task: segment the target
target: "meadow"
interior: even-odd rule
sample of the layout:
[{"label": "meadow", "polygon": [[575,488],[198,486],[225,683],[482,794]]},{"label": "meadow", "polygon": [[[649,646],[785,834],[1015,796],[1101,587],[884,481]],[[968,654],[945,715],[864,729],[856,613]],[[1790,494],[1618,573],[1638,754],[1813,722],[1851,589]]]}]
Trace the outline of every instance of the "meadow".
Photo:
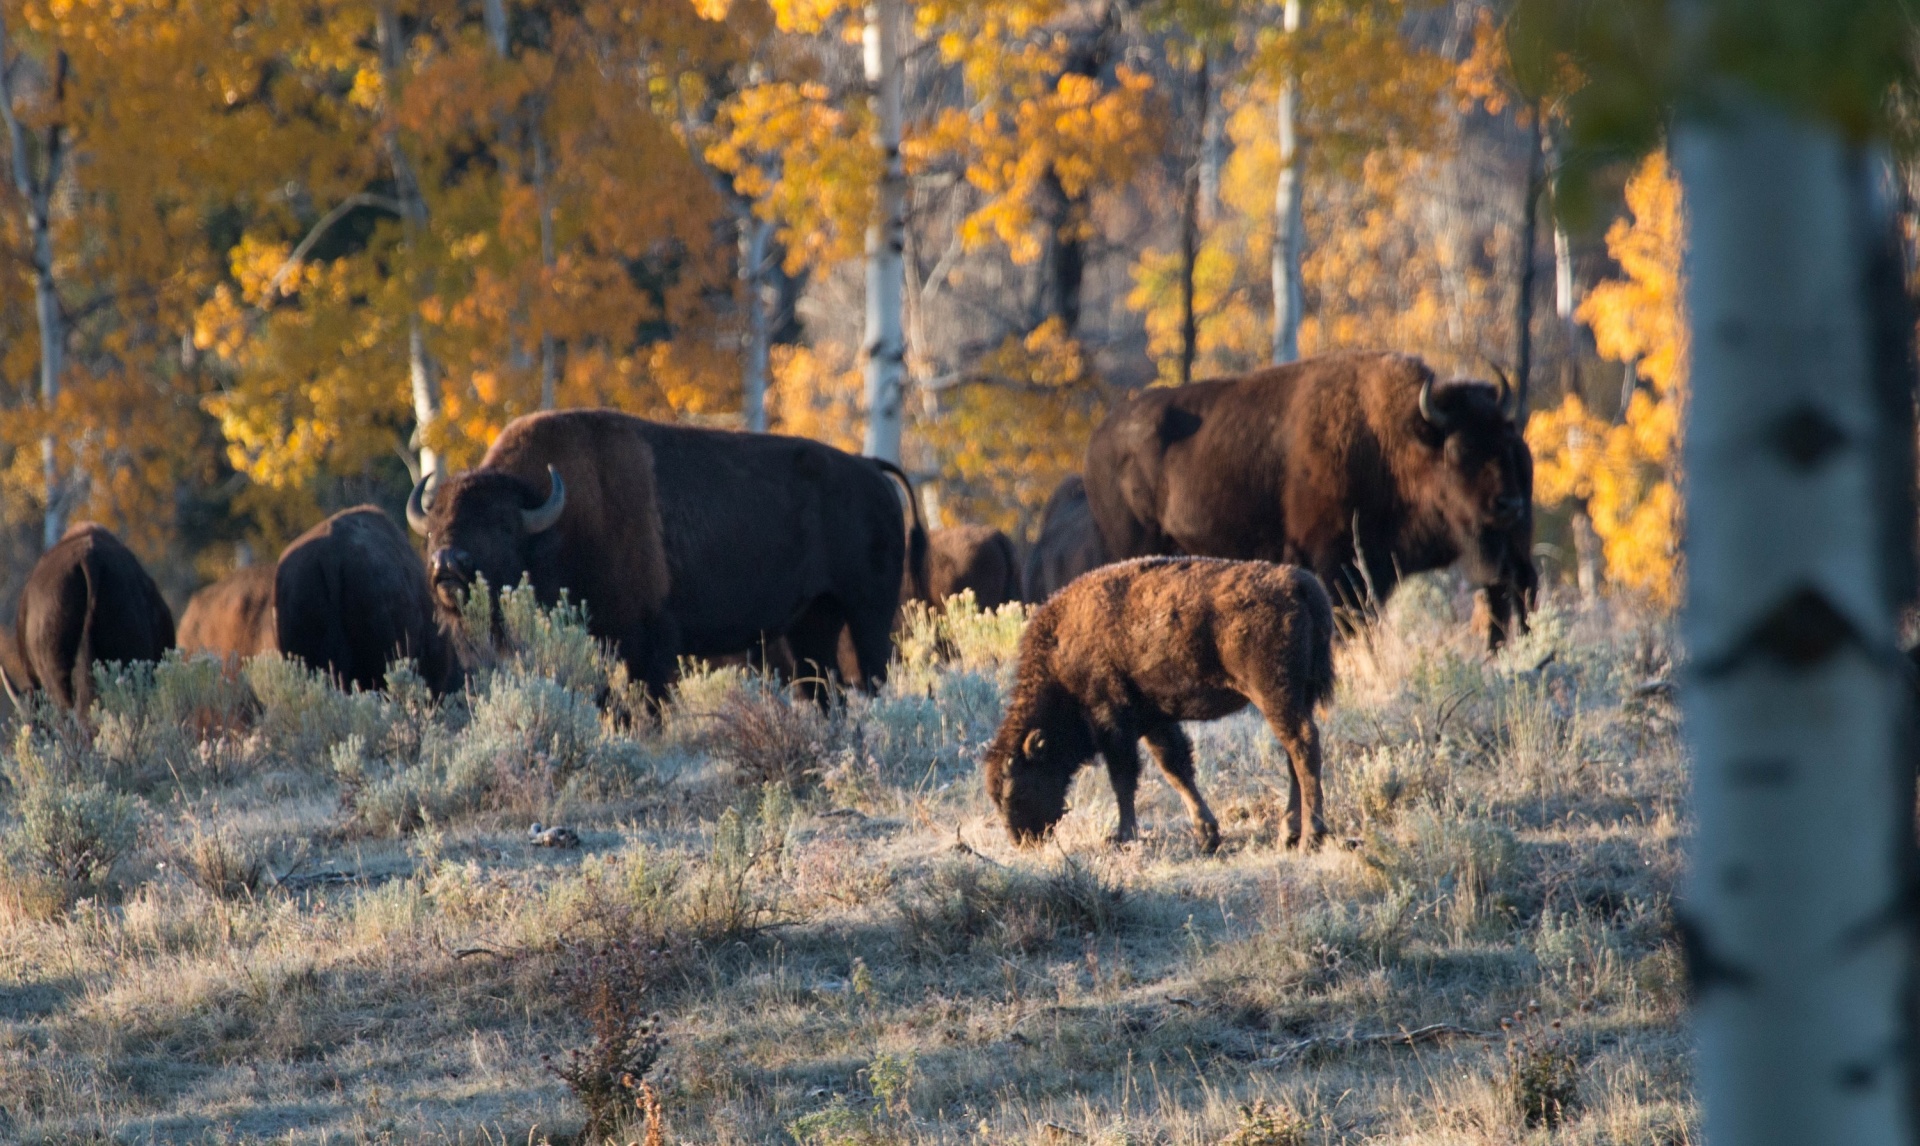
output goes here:
[{"label": "meadow", "polygon": [[[1100,768],[1083,772],[1058,836],[1042,848],[1012,848],[980,787],[977,764],[1009,687],[1023,612],[980,613],[964,601],[912,620],[885,690],[822,710],[741,669],[691,669],[656,720],[573,615],[508,592],[497,605],[505,638],[463,693],[437,701],[403,668],[381,694],[345,694],[289,662],[263,657],[232,678],[208,659],[103,673],[92,729],[44,711],[0,724],[0,1139],[9,1142],[881,1143],[1462,1144],[1541,1142],[1661,1146],[1698,1141],[1681,962],[1671,917],[1690,822],[1667,621],[1612,604],[1548,601],[1529,636],[1491,658],[1468,626],[1465,588],[1431,575],[1407,583],[1376,623],[1338,647],[1339,692],[1323,719],[1332,846],[1308,855],[1275,846],[1285,760],[1254,713],[1194,729],[1202,785],[1226,834],[1218,856],[1200,856],[1170,787],[1143,782],[1141,842],[1109,847],[1113,802]],[[532,824],[571,828],[578,847],[535,847]]]}]

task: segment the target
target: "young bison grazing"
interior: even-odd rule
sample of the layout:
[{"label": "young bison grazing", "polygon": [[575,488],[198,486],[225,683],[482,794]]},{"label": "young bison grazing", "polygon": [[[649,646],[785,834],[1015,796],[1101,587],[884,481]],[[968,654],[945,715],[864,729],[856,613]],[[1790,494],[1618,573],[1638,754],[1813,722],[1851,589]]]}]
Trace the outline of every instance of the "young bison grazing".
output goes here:
[{"label": "young bison grazing", "polygon": [[1120,812],[1115,843],[1136,835],[1135,795],[1141,766],[1136,744],[1142,737],[1189,809],[1201,847],[1211,853],[1221,841],[1216,820],[1196,788],[1192,747],[1179,722],[1217,720],[1255,704],[1291,758],[1293,771],[1287,830],[1287,845],[1317,846],[1326,833],[1320,784],[1321,758],[1314,708],[1331,697],[1333,616],[1329,597],[1316,576],[1300,568],[1259,562],[1180,557],[1138,559],[1097,569],[1072,582],[1035,611],[1021,642],[1017,680],[1009,711],[986,755],[986,785],[1015,842],[1031,842],[1047,834],[1066,812],[1066,795],[1074,774],[1097,750],[1104,758]]}]

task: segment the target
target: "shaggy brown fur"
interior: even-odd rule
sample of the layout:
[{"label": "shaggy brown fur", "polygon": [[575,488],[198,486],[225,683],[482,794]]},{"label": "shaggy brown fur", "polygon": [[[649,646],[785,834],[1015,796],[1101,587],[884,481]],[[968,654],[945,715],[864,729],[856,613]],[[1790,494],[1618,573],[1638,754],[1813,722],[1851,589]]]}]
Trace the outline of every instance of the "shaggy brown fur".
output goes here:
[{"label": "shaggy brown fur", "polygon": [[[435,490],[425,516],[439,608],[449,615],[476,572],[497,585],[515,583],[524,571],[544,602],[564,588],[588,607],[590,631],[616,642],[635,676],[658,694],[671,681],[679,655],[710,658],[757,649],[784,637],[797,662],[837,671],[839,633],[850,628],[862,684],[877,689],[892,653],[891,631],[905,568],[924,568],[925,536],[916,499],[909,496],[910,524],[894,484],[908,485],[898,467],[799,438],[654,423],[607,409],[530,414],[508,425],[475,470]],[[552,528],[529,535],[520,516],[548,499],[548,466],[556,467],[565,487],[564,508]]]},{"label": "shaggy brown fur", "polygon": [[38,560],[21,595],[14,634],[26,686],[45,689],[58,705],[85,713],[93,697],[92,666],[104,662],[158,661],[174,643],[174,618],[156,586],[136,557],[107,528],[80,522]]},{"label": "shaggy brown fur", "polygon": [[1061,819],[1073,774],[1097,751],[1103,756],[1119,808],[1116,843],[1136,835],[1135,794],[1141,765],[1136,744],[1142,737],[1189,809],[1201,846],[1211,852],[1220,843],[1217,823],[1195,786],[1192,747],[1179,722],[1215,720],[1255,704],[1292,760],[1292,784],[1287,816],[1286,843],[1316,846],[1326,833],[1320,782],[1322,753],[1313,709],[1333,694],[1332,613],[1329,597],[1313,574],[1296,567],[1201,558],[1148,558],[1108,566],[1081,576],[1036,610],[1022,639],[1017,681],[1007,715],[986,755],[986,786],[1016,842],[1042,838]]},{"label": "shaggy brown fur", "polygon": [[[1012,543],[1002,531],[979,525],[963,525],[930,531],[928,538],[928,591],[931,603],[939,603],[970,589],[981,609],[995,609],[1004,604],[1021,600],[1018,564]],[[910,582],[902,588],[902,599],[916,595]]]},{"label": "shaggy brown fur", "polygon": [[405,534],[378,506],[364,505],[339,512],[304,533],[282,552],[275,574],[274,612],[278,650],[331,675],[344,687],[351,683],[369,691],[383,687],[390,662],[403,656],[414,659],[421,677],[438,693],[453,684],[457,669],[445,635],[436,623],[424,566]]},{"label": "shaggy brown fur", "polygon": [[1423,417],[1418,396],[1434,374],[1419,358],[1387,353],[1341,353],[1189,386],[1146,390],[1116,408],[1090,440],[1085,471],[1090,508],[1108,552],[1118,558],[1175,552],[1303,564],[1348,602],[1385,601],[1401,576],[1460,563],[1473,583],[1488,587],[1497,645],[1516,611],[1523,632],[1527,600],[1538,583],[1532,561],[1532,460],[1519,430],[1501,407],[1499,389],[1481,382],[1434,383],[1429,394],[1433,418]]},{"label": "shaggy brown fur", "polygon": [[1088,505],[1086,487],[1081,476],[1076,474],[1065,478],[1050,496],[1043,510],[1040,527],[1026,560],[1023,581],[1024,598],[1030,602],[1042,602],[1075,578],[1106,563],[1108,559]]},{"label": "shaggy brown fur", "polygon": [[183,651],[211,653],[231,663],[277,648],[273,607],[275,566],[257,564],[240,568],[194,593],[178,624],[178,644]]}]

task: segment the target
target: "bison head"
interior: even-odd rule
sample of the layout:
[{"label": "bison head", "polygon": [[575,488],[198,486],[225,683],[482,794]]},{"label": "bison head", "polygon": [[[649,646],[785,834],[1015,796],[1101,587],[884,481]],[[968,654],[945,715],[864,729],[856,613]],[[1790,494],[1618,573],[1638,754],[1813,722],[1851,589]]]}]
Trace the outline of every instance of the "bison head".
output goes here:
[{"label": "bison head", "polygon": [[426,478],[416,485],[406,506],[409,525],[428,540],[429,575],[437,605],[450,612],[456,611],[478,576],[497,589],[516,585],[532,566],[531,546],[558,522],[566,504],[566,488],[556,469],[548,467],[550,489],[543,493],[518,476],[503,471],[484,469],[463,474],[435,488],[428,505]]},{"label": "bison head", "polygon": [[1426,492],[1459,548],[1469,578],[1478,585],[1518,582],[1517,565],[1531,570],[1532,457],[1515,421],[1512,390],[1503,376],[1498,385],[1456,381],[1437,388],[1430,377],[1422,383],[1417,400],[1420,439],[1439,455],[1433,479]]},{"label": "bison head", "polygon": [[1067,794],[1076,770],[1093,754],[1094,746],[1083,721],[1048,720],[1028,721],[1010,715],[986,753],[985,770],[987,789],[1014,842],[1024,845],[1037,842],[1047,836],[1067,811]]}]

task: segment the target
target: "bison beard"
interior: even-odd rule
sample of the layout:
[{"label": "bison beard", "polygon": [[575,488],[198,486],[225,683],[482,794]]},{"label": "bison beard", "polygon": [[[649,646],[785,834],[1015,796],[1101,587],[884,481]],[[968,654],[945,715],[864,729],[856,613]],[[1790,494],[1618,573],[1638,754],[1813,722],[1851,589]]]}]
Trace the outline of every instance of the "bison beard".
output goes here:
[{"label": "bison beard", "polygon": [[1532,460],[1505,407],[1506,388],[1471,382],[1437,385],[1430,369],[1417,358],[1386,353],[1347,353],[1321,357],[1236,377],[1143,392],[1114,409],[1088,445],[1086,485],[1090,510],[1108,554],[1116,558],[1179,553],[1290,562],[1309,568],[1350,605],[1385,602],[1402,576],[1461,562],[1470,581],[1487,588],[1493,619],[1489,643],[1498,646],[1516,621],[1521,631],[1537,579],[1532,562]]},{"label": "bison beard", "polygon": [[334,677],[343,687],[350,684],[369,690],[381,688],[392,660],[413,657],[423,679],[438,693],[452,685],[456,670],[445,637],[436,624],[423,565],[404,534],[380,508],[368,505],[341,511],[304,533],[283,551],[275,573],[274,606],[278,649]]},{"label": "bison beard", "polygon": [[[60,706],[85,713],[93,698],[92,666],[106,662],[159,661],[174,642],[173,616],[154,583],[136,557],[109,531],[93,523],[77,524],[38,560],[21,595],[14,636],[20,664],[6,668],[11,685],[43,688]],[[16,669],[24,673],[24,680],[12,680]]]},{"label": "bison beard", "polygon": [[[872,688],[883,682],[909,549],[923,553],[926,538],[917,513],[910,534],[894,486],[898,469],[803,439],[658,424],[613,411],[591,410],[530,415],[508,425],[476,470],[445,482],[429,499],[417,487],[408,518],[429,539],[437,608],[449,619],[477,575],[497,586],[515,584],[525,574],[542,603],[554,603],[562,589],[587,607],[590,632],[615,643],[634,675],[658,695],[671,682],[679,656],[715,658],[785,643],[797,663],[836,673],[840,630],[848,629],[862,682]],[[528,516],[555,506],[551,522]]]},{"label": "bison beard", "polygon": [[1200,844],[1209,853],[1219,845],[1218,825],[1195,785],[1192,747],[1179,722],[1215,720],[1255,704],[1291,758],[1292,778],[1286,841],[1314,847],[1326,833],[1320,786],[1321,758],[1314,708],[1333,694],[1332,608],[1325,590],[1311,574],[1296,567],[1201,558],[1149,558],[1103,567],[1072,582],[1036,610],[1022,639],[1016,684],[1005,718],[984,759],[987,790],[1016,842],[1031,842],[1049,833],[1066,811],[1066,795],[1074,774],[1096,751],[1104,758],[1119,809],[1116,843],[1136,835],[1135,796],[1141,764],[1136,743],[1143,739],[1187,806]]}]

